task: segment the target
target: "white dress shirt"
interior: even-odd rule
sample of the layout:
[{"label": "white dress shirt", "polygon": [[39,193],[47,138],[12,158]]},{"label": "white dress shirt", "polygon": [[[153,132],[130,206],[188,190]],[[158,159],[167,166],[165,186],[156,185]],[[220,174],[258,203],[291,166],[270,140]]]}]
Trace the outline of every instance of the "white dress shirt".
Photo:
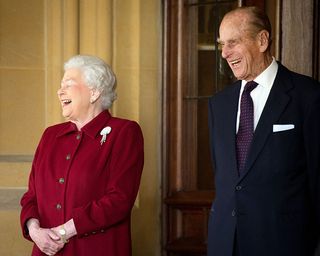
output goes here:
[{"label": "white dress shirt", "polygon": [[[257,86],[250,94],[253,101],[254,109],[254,128],[255,130],[259,120],[265,105],[273,84],[278,70],[278,65],[275,59],[274,57],[273,60],[271,64],[258,76],[253,80],[259,84]],[[248,81],[242,80],[241,85],[238,108],[237,117],[236,127],[236,131],[237,133],[239,128],[240,108],[240,104],[242,93],[247,82]]]}]

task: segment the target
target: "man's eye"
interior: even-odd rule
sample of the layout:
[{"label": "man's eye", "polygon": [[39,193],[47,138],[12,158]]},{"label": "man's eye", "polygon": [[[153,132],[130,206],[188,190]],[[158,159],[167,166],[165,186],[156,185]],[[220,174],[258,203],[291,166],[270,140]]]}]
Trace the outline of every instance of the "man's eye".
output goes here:
[{"label": "man's eye", "polygon": [[232,47],[236,45],[236,41],[230,41],[229,44],[230,47]]},{"label": "man's eye", "polygon": [[241,40],[239,39],[235,40],[233,40],[229,42],[229,46],[232,47],[233,47],[239,44]]}]

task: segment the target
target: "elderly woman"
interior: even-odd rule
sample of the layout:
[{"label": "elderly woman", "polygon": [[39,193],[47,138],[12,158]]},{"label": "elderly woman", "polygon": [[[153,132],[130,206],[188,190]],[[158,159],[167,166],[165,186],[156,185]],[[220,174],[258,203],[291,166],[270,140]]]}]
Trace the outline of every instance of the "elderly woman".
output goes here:
[{"label": "elderly woman", "polygon": [[97,57],[79,55],[72,58],[64,64],[65,71],[60,88],[57,93],[62,107],[62,114],[68,121],[64,123],[52,126],[46,129],[37,148],[33,162],[29,180],[28,190],[21,199],[21,223],[24,237],[36,243],[33,248],[32,255],[109,256],[131,256],[130,217],[139,186],[143,163],[143,139],[140,127],[136,122],[118,118],[112,117],[108,111],[116,97],[114,89],[116,80],[111,68]]}]

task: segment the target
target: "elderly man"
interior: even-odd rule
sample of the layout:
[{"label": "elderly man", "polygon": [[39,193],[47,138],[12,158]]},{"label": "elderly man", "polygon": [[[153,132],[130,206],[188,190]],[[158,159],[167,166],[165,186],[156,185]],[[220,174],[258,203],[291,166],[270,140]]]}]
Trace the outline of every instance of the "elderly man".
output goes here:
[{"label": "elderly man", "polygon": [[320,173],[320,86],[318,82],[308,77],[290,71],[274,59],[270,51],[271,37],[271,27],[268,17],[256,7],[240,7],[226,14],[221,22],[219,43],[222,50],[222,56],[228,63],[238,81],[217,94],[209,102],[209,113],[210,141],[215,173],[216,198],[213,203],[210,215],[208,241],[208,256],[310,256],[314,254],[319,235],[320,207],[319,193]]}]

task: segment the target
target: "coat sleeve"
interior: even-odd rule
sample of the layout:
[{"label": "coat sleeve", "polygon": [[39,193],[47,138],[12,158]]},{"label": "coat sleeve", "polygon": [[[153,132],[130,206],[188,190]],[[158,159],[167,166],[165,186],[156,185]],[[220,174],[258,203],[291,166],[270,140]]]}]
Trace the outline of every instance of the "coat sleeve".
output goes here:
[{"label": "coat sleeve", "polygon": [[210,142],[211,158],[212,164],[214,168],[213,167],[214,171],[216,168],[215,163],[214,142],[214,138],[213,140],[214,135],[213,133],[214,125],[213,104],[213,98],[209,99],[208,110],[208,117],[209,135]]},{"label": "coat sleeve", "polygon": [[40,220],[40,218],[38,210],[36,194],[35,183],[35,174],[37,163],[38,158],[39,160],[40,149],[43,139],[43,135],[42,138],[38,146],[33,160],[32,167],[29,177],[28,188],[27,192],[22,196],[20,203],[22,207],[20,215],[20,222],[23,234],[23,235],[26,239],[31,240],[27,229],[26,224],[29,219],[34,218]]},{"label": "coat sleeve", "polygon": [[129,218],[131,213],[139,187],[144,160],[143,142],[143,138],[141,130],[138,124],[135,122],[130,121],[125,124],[119,133],[112,150],[110,161],[106,168],[108,168],[109,176],[105,194],[99,200],[93,201],[84,206],[74,208],[72,215],[76,228],[78,236],[81,236],[94,230],[98,230],[102,228],[106,229]]}]

